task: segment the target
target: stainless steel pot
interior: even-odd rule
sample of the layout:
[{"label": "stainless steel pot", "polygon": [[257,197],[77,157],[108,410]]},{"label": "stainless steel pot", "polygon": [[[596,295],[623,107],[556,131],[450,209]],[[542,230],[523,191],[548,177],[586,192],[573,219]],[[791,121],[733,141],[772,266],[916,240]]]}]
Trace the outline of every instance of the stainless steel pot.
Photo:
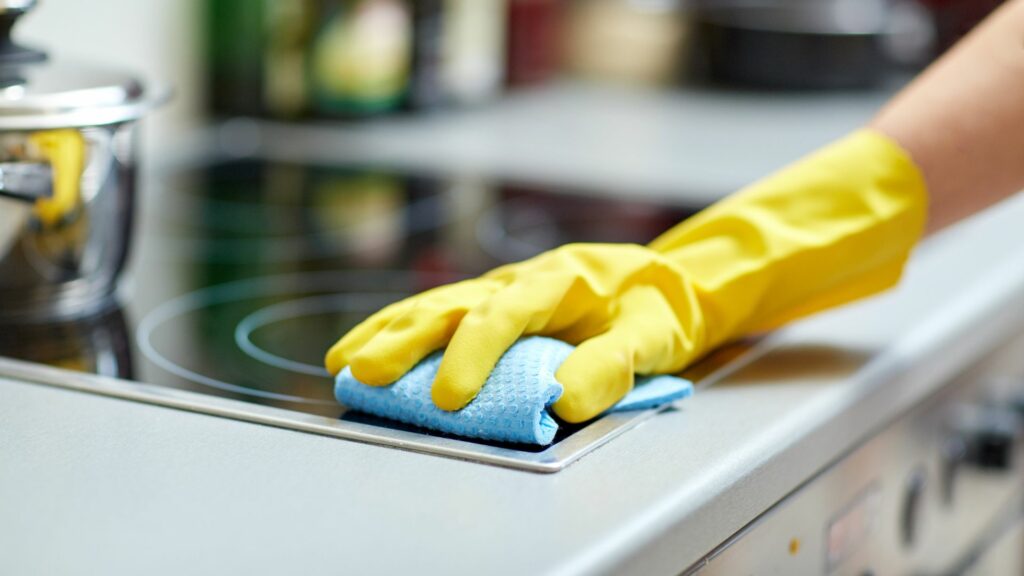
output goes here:
[{"label": "stainless steel pot", "polygon": [[45,53],[13,44],[8,36],[16,19],[34,7],[36,0],[0,0],[0,323],[49,320],[93,313],[108,301],[126,259],[132,228],[137,146],[137,120],[167,98],[167,91],[150,88],[131,75],[81,64],[51,60]]}]

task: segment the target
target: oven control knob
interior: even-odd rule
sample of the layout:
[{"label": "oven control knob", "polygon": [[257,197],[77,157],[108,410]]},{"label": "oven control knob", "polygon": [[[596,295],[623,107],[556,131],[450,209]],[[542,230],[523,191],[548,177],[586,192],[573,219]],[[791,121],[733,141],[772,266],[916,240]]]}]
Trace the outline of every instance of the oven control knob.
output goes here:
[{"label": "oven control knob", "polygon": [[987,407],[978,411],[971,419],[969,426],[964,430],[967,450],[966,460],[978,468],[995,471],[1012,469],[1014,456],[1021,433],[1021,419],[1014,410],[1000,407]]},{"label": "oven control knob", "polygon": [[924,468],[919,466],[912,471],[908,478],[904,487],[903,502],[900,518],[900,529],[903,545],[908,548],[914,546],[919,539],[919,535],[922,524],[921,517],[923,513],[925,492],[927,485],[927,476]]},{"label": "oven control knob", "polygon": [[954,503],[956,492],[956,486],[959,473],[967,458],[967,446],[964,438],[958,434],[948,438],[941,451],[941,460],[940,475],[942,500],[948,507]]}]

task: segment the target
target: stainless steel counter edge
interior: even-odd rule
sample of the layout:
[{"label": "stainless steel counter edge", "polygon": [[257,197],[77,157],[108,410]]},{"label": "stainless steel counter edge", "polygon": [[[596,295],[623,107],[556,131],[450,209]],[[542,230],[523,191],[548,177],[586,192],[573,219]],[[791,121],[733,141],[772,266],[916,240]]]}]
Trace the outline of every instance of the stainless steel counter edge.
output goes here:
[{"label": "stainless steel counter edge", "polygon": [[393,448],[536,472],[555,473],[657,413],[661,409],[649,409],[618,412],[605,415],[569,437],[541,451],[531,452],[468,441],[352,422],[178,389],[144,383],[100,376],[0,357],[0,377],[7,377],[26,382],[188,411]]}]

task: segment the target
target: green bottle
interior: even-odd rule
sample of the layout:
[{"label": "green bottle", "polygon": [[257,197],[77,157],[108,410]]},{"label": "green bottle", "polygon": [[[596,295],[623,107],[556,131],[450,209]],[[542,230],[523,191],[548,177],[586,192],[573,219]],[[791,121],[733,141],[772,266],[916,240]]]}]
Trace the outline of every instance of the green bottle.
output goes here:
[{"label": "green bottle", "polygon": [[412,55],[412,12],[409,3],[403,0],[340,0],[329,4],[322,24],[314,37],[309,65],[312,101],[314,110],[321,115],[346,117],[374,115],[397,108],[402,102],[408,88]]}]

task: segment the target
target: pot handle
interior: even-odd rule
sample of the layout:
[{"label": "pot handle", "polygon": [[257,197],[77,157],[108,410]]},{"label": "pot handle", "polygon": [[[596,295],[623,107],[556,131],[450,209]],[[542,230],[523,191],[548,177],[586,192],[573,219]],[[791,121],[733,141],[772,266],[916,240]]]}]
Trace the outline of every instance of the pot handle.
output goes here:
[{"label": "pot handle", "polygon": [[0,162],[0,195],[32,203],[38,200],[53,197],[53,171],[51,165],[47,163],[15,162]]},{"label": "pot handle", "polygon": [[11,65],[19,65],[43,61],[47,59],[46,54],[39,50],[21,46],[14,42],[11,37],[11,32],[18,18],[29,12],[35,7],[37,0],[0,0],[0,64]]}]

